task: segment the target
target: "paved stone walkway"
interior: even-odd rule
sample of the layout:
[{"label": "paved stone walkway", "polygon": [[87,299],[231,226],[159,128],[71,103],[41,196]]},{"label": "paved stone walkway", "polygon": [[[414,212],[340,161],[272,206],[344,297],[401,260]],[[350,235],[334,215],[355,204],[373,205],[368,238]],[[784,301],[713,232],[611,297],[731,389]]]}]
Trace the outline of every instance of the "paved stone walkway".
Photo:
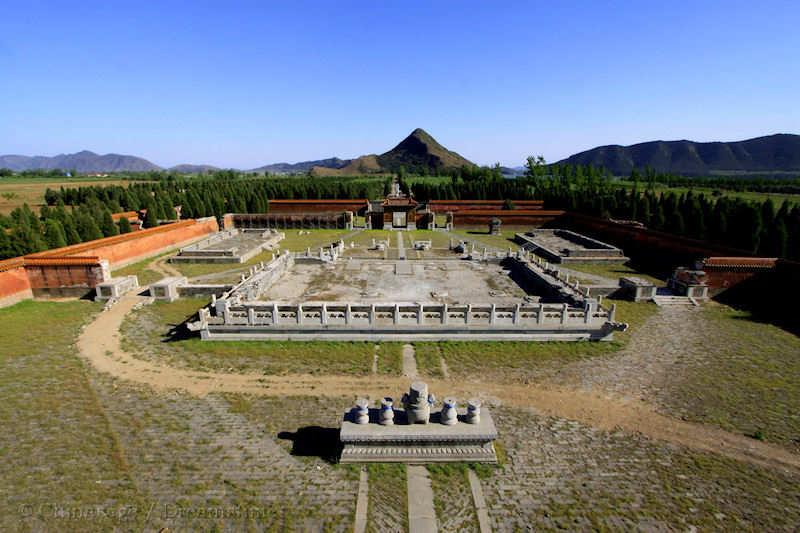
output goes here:
[{"label": "paved stone walkway", "polygon": [[398,258],[402,260],[406,258],[406,253],[403,236],[402,232],[398,231],[396,234],[397,242],[398,254]]},{"label": "paved stone walkway", "polygon": [[478,518],[480,533],[489,533],[492,531],[486,503],[480,481],[478,477],[473,469],[468,469],[467,473],[476,513]]},{"label": "paved stone walkway", "polygon": [[368,475],[366,466],[361,466],[358,492],[355,515],[354,529],[354,533],[364,533],[366,530],[368,519],[368,508],[369,492]]},{"label": "paved stone walkway", "polygon": [[409,529],[410,533],[435,533],[438,529],[436,515],[433,503],[434,499],[430,480],[426,467],[422,465],[408,465],[407,468]]},{"label": "paved stone walkway", "polygon": [[404,376],[410,379],[418,379],[418,371],[415,356],[415,350],[412,344],[404,344],[402,352],[402,360],[403,376]]}]

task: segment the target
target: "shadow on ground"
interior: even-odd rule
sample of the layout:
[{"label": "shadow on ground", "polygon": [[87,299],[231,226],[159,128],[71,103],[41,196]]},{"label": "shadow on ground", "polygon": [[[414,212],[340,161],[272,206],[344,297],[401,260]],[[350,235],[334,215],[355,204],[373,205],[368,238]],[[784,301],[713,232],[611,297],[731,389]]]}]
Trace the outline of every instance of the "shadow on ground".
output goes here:
[{"label": "shadow on ground", "polygon": [[337,428],[326,428],[318,426],[308,426],[300,428],[294,432],[283,431],[278,434],[279,439],[292,441],[292,445],[291,454],[296,456],[311,457],[318,457],[330,463],[337,463],[341,453],[342,447],[340,440],[340,430]]}]

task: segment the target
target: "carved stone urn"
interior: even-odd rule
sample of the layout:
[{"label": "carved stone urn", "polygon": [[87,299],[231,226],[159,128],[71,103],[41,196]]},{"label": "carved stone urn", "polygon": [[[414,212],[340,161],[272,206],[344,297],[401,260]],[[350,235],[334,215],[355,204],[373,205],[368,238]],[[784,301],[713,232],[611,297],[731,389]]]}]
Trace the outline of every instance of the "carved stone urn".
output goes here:
[{"label": "carved stone urn", "polygon": [[448,425],[454,425],[458,422],[456,406],[456,400],[451,397],[444,398],[444,399],[440,417],[441,424]]},{"label": "carved stone urn", "polygon": [[467,405],[467,414],[465,418],[465,421],[470,424],[478,424],[480,421],[481,401],[477,399],[469,399]]},{"label": "carved stone urn", "polygon": [[368,400],[363,398],[359,398],[355,403],[353,410],[355,423],[360,424],[369,424],[369,404]]},{"label": "carved stone urn", "polygon": [[379,420],[380,425],[394,425],[394,420],[393,399],[389,397],[384,397],[381,401]]}]

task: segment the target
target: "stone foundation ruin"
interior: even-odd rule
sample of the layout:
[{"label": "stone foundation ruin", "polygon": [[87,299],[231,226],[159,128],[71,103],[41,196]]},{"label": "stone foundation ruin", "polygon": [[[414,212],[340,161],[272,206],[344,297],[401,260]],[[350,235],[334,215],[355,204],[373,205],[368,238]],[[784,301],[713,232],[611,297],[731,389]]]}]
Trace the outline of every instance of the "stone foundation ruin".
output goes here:
[{"label": "stone foundation ruin", "polygon": [[576,283],[570,284],[544,263],[524,252],[483,260],[469,260],[462,257],[422,261],[366,260],[341,258],[342,245],[338,243],[318,253],[283,253],[267,264],[251,269],[250,275],[199,312],[199,320],[191,325],[206,340],[338,340],[361,341],[458,340],[514,340],[533,341],[556,340],[611,340],[614,331],[628,327],[615,321],[615,306],[605,308]]},{"label": "stone foundation ruin", "polygon": [[263,230],[239,229],[227,229],[211,236],[197,243],[181,248],[178,254],[170,258],[168,262],[177,263],[245,263],[263,251],[275,248],[284,237],[284,234],[272,229]]},{"label": "stone foundation ruin", "polygon": [[531,252],[549,261],[557,263],[582,262],[624,262],[628,259],[624,255],[622,250],[611,245],[566,229],[538,229],[524,233],[515,233],[515,240],[523,249]]}]

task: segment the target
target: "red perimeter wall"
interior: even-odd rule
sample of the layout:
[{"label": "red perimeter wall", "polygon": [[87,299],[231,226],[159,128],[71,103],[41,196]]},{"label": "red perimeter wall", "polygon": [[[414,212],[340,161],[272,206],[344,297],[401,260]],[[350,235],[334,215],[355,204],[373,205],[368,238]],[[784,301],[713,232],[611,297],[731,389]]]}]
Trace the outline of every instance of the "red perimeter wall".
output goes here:
[{"label": "red perimeter wall", "polygon": [[[427,203],[428,209],[436,213],[456,212],[467,210],[502,210],[505,200],[432,200]],[[511,200],[514,205],[517,209],[525,211],[543,209],[544,201],[540,200]]]},{"label": "red perimeter wall", "polygon": [[135,232],[97,240],[29,255],[27,258],[69,257],[82,256],[93,256],[107,260],[112,268],[118,268],[155,255],[170,247],[174,247],[201,238],[206,235],[218,231],[219,227],[215,218],[211,217],[197,220],[192,219]]},{"label": "red perimeter wall", "polygon": [[31,286],[22,261],[19,257],[5,261],[0,261],[0,307],[4,307],[32,297]]},{"label": "red perimeter wall", "polygon": [[516,225],[524,225],[534,227],[538,227],[555,221],[565,213],[564,211],[556,210],[477,210],[470,209],[453,212],[453,225],[455,229],[464,226],[487,226],[493,218],[497,218],[501,220],[503,225],[509,226]]},{"label": "red perimeter wall", "polygon": [[29,255],[0,262],[0,307],[10,305],[24,299],[31,298],[34,294],[75,295],[89,291],[107,276],[102,261],[107,261],[110,267],[117,268],[156,255],[168,248],[179,246],[199,239],[219,230],[215,217],[196,220],[189,220],[127,234],[97,240]]},{"label": "red perimeter wall", "polygon": [[347,211],[364,214],[368,206],[368,199],[301,199],[297,200],[281,199],[269,200],[267,214],[292,214],[315,213],[341,213]]}]

